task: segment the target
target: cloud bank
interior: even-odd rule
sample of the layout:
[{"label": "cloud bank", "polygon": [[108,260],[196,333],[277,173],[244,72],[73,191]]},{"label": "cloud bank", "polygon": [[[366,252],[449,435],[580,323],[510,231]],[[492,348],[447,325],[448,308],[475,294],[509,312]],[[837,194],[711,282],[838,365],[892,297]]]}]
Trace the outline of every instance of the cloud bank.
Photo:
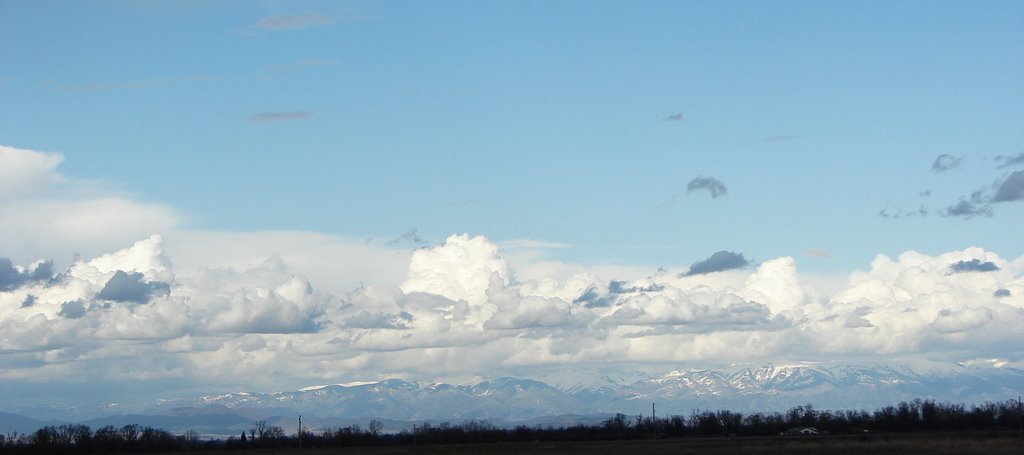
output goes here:
[{"label": "cloud bank", "polygon": [[[91,398],[95,389],[111,384],[159,397],[189,395],[185,389],[278,391],[310,385],[391,378],[456,381],[520,374],[556,365],[600,365],[617,368],[629,365],[718,365],[729,362],[893,356],[964,360],[999,357],[1020,366],[1024,351],[1024,257],[1011,260],[977,247],[932,256],[910,251],[895,257],[880,255],[828,294],[816,287],[792,257],[773,258],[754,265],[741,253],[723,250],[696,262],[683,274],[652,269],[648,274],[623,274],[624,267],[580,267],[547,263],[527,255],[517,271],[506,257],[520,250],[566,246],[521,241],[498,244],[481,235],[455,234],[440,243],[413,250],[368,246],[363,242],[307,232],[211,232],[182,230],[172,209],[115,197],[61,199],[49,193],[68,180],[56,171],[61,156],[6,147],[0,150],[0,160],[18,167],[19,184],[0,186],[0,293],[0,393],[34,405],[52,398],[53,386]],[[61,265],[69,251],[82,251],[81,257]],[[53,251],[57,257],[34,256]]]},{"label": "cloud bank", "polygon": [[1011,262],[979,247],[932,256],[909,251],[896,258],[880,255],[865,270],[852,273],[845,288],[828,296],[802,278],[794,258],[784,257],[765,261],[750,271],[744,255],[721,250],[681,275],[658,273],[635,281],[582,273],[560,280],[548,277],[520,281],[496,245],[482,236],[452,235],[444,243],[416,250],[410,256],[406,279],[399,285],[368,284],[340,294],[321,290],[277,256],[245,267],[204,268],[192,273],[175,272],[160,236],[149,237],[119,251],[76,262],[60,273],[52,273],[43,262],[5,267],[4,289],[0,294],[0,377],[5,381],[64,381],[71,377],[100,381],[196,380],[229,388],[274,390],[326,381],[374,380],[388,377],[429,380],[512,374],[548,365],[629,363],[702,364],[773,359],[895,355],[948,356],[953,360],[989,357],[1021,359],[1024,328],[1024,257]]}]

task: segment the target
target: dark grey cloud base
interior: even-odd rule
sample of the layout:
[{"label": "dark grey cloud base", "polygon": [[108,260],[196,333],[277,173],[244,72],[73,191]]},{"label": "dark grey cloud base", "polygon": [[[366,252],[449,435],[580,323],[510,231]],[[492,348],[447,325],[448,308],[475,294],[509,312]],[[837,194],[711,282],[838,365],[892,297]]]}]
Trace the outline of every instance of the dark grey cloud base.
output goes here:
[{"label": "dark grey cloud base", "polygon": [[979,259],[973,259],[969,261],[959,261],[952,264],[950,266],[951,271],[955,273],[974,272],[991,272],[1001,270],[995,263],[989,261],[983,262]]},{"label": "dark grey cloud base", "polygon": [[53,261],[46,261],[40,262],[30,267],[22,268],[16,267],[10,259],[5,257],[0,257],[0,292],[10,291],[18,288],[26,284],[43,281],[48,281],[54,277],[54,266]]},{"label": "dark grey cloud base", "polygon": [[167,294],[170,290],[169,284],[161,282],[146,282],[142,273],[127,273],[118,269],[101,291],[95,295],[97,299],[104,300],[145,304],[154,296]]},{"label": "dark grey cloud base", "polygon": [[991,205],[995,203],[1015,202],[1024,200],[1024,171],[1015,171],[1002,180],[997,180],[990,186],[979,189],[973,192],[968,196],[963,197],[956,203],[949,206],[943,210],[942,215],[948,217],[959,217],[970,218],[976,216],[992,216],[994,212]]},{"label": "dark grey cloud base", "polygon": [[737,253],[729,251],[721,250],[704,260],[694,263],[686,273],[680,276],[690,276],[711,273],[740,268],[747,266],[749,262],[742,253]]}]

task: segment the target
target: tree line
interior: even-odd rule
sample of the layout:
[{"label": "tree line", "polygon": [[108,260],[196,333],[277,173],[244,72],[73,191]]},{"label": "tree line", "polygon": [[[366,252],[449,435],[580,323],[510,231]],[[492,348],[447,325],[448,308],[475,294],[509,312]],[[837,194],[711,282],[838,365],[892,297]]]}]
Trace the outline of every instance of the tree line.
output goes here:
[{"label": "tree line", "polygon": [[461,424],[439,423],[423,423],[396,433],[384,433],[382,421],[372,419],[365,429],[358,425],[287,434],[281,427],[267,425],[266,421],[257,421],[248,431],[226,439],[204,440],[198,432],[190,430],[181,435],[175,435],[161,429],[136,425],[106,426],[93,431],[88,426],[76,424],[43,427],[31,433],[0,435],[0,453],[125,453],[173,452],[259,448],[336,447],[386,445],[448,444],[543,441],[591,441],[619,439],[781,435],[794,428],[813,428],[820,433],[843,434],[882,432],[1020,431],[1022,422],[1021,405],[1017,400],[968,406],[917,399],[870,411],[842,411],[818,410],[809,405],[793,407],[784,413],[744,413],[725,410],[693,410],[689,416],[673,415],[654,419],[650,416],[617,414],[597,424],[560,427],[531,427],[522,425],[511,428],[500,428],[484,420],[468,420]]}]

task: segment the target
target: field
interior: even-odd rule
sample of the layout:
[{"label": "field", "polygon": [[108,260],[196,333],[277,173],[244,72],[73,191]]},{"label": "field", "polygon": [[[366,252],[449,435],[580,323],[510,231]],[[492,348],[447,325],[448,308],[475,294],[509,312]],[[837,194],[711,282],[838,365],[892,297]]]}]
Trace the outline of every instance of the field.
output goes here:
[{"label": "field", "polygon": [[941,454],[982,454],[991,455],[1024,453],[1024,437],[1017,433],[969,433],[919,434],[890,434],[787,437],[756,437],[690,438],[651,440],[566,442],[508,443],[382,447],[353,447],[330,449],[256,450],[229,453],[249,455],[324,455],[336,453],[376,455],[405,454],[538,454],[584,453],[591,454],[851,454],[905,454],[916,453]]}]

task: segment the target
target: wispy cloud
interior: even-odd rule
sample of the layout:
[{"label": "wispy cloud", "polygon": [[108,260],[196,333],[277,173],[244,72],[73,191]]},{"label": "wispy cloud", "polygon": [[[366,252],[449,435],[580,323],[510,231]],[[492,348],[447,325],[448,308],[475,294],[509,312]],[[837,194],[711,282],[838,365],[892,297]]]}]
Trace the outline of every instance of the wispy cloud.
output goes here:
[{"label": "wispy cloud", "polygon": [[1001,169],[1004,168],[1012,167],[1020,165],[1024,165],[1024,152],[1014,156],[1007,156],[999,155],[994,159],[1001,164],[997,167]]},{"label": "wispy cloud", "polygon": [[891,207],[883,209],[878,212],[878,217],[885,218],[897,219],[907,217],[924,217],[928,216],[928,209],[922,204],[915,210],[906,211],[899,207]]},{"label": "wispy cloud", "polygon": [[660,211],[665,210],[672,208],[675,203],[677,196],[676,194],[672,194],[671,196],[667,198],[656,206],[655,209]]},{"label": "wispy cloud", "polygon": [[959,166],[963,158],[945,154],[940,154],[935,159],[931,167],[933,172],[943,172],[951,170]]},{"label": "wispy cloud", "polygon": [[425,244],[429,242],[418,235],[417,228],[413,227],[398,237],[387,243],[392,245],[396,244],[410,242],[416,244]]},{"label": "wispy cloud", "polygon": [[672,114],[667,116],[662,119],[663,121],[672,122],[676,122],[684,120],[684,113],[680,112],[678,113]]},{"label": "wispy cloud", "polygon": [[263,112],[250,115],[249,120],[253,122],[270,122],[296,120],[302,120],[312,116],[314,112],[308,111],[284,111],[282,112]]},{"label": "wispy cloud", "polygon": [[707,190],[713,199],[728,195],[728,191],[724,183],[713,177],[708,177],[698,176],[690,181],[687,186],[687,194],[696,191]]},{"label": "wispy cloud", "polygon": [[813,248],[805,250],[805,253],[810,256],[822,259],[831,259],[832,255],[826,251],[819,249],[815,249]]},{"label": "wispy cloud", "polygon": [[334,18],[323,15],[319,13],[309,13],[298,15],[284,15],[270,16],[259,19],[255,24],[255,28],[274,31],[300,29],[315,26],[329,25],[338,21]]}]

